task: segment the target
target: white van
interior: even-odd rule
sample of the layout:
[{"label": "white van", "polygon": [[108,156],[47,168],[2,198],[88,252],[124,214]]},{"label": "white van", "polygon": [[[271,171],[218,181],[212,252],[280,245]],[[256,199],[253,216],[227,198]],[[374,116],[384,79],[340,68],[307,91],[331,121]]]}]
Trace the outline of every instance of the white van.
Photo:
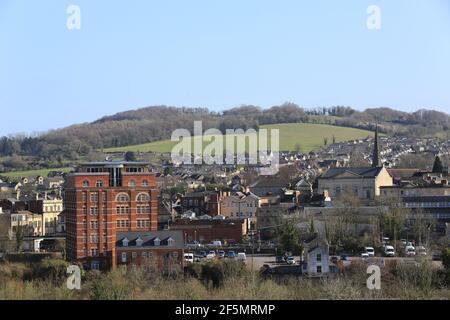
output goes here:
[{"label": "white van", "polygon": [[212,241],[212,243],[208,246],[215,247],[222,247],[222,242],[217,240],[216,241]]},{"label": "white van", "polygon": [[370,257],[374,257],[375,255],[375,251],[373,247],[365,247],[365,251],[368,255]]},{"label": "white van", "polygon": [[416,254],[416,252],[415,247],[411,246],[406,246],[405,249],[405,255],[408,257],[415,256]]},{"label": "white van", "polygon": [[193,263],[194,261],[194,254],[192,253],[185,253],[184,255],[184,259],[186,263]]},{"label": "white van", "polygon": [[388,257],[395,257],[395,250],[393,246],[387,245],[386,244],[384,251],[385,256]]},{"label": "white van", "polygon": [[246,262],[246,254],[244,253],[238,253],[237,257],[238,261]]}]

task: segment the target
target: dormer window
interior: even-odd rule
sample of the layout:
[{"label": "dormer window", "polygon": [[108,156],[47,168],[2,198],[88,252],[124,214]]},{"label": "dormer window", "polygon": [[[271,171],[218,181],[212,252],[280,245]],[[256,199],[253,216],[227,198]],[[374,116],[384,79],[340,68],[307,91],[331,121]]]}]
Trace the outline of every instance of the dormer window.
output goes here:
[{"label": "dormer window", "polygon": [[168,246],[174,246],[175,244],[175,240],[174,239],[170,237],[167,241]]},{"label": "dormer window", "polygon": [[127,238],[124,238],[122,241],[123,248],[124,247],[128,247],[129,241]]},{"label": "dormer window", "polygon": [[154,240],[154,245],[156,246],[160,246],[160,243],[161,241],[157,236]]},{"label": "dormer window", "polygon": [[136,246],[141,247],[143,243],[143,240],[139,237],[136,241]]}]

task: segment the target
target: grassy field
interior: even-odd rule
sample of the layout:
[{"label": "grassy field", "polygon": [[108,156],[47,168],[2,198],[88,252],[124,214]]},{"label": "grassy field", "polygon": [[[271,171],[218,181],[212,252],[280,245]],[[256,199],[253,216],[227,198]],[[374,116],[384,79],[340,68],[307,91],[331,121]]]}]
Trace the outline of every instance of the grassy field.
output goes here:
[{"label": "grassy field", "polygon": [[[294,152],[297,148],[297,145],[300,145],[303,152],[307,152],[322,147],[326,136],[331,144],[333,134],[338,142],[356,139],[365,138],[374,134],[369,131],[351,128],[329,125],[306,123],[296,123],[294,124],[278,124],[261,126],[262,129],[280,129],[280,150],[285,151],[289,150]],[[108,153],[132,151],[137,152],[154,152],[161,153],[170,152],[177,143],[169,140],[164,140],[145,144],[122,147],[104,149],[103,151]],[[199,137],[194,137],[193,142],[198,142],[202,139]],[[204,142],[202,146],[207,146],[210,142]]]},{"label": "grassy field", "polygon": [[51,171],[60,171],[67,172],[71,169],[68,167],[64,168],[62,168],[44,169],[36,170],[20,171],[0,173],[0,175],[10,177],[8,178],[13,179],[21,177],[33,177],[41,175],[39,176],[47,177],[48,173]]}]

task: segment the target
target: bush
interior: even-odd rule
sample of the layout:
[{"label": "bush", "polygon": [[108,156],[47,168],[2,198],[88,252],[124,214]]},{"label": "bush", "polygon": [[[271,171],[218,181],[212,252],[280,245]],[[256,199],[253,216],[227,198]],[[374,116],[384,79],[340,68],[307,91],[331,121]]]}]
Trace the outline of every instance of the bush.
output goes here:
[{"label": "bush", "polygon": [[209,286],[211,283],[214,288],[217,288],[223,284],[224,276],[223,270],[220,267],[218,263],[215,263],[209,262],[205,264],[204,264],[202,268],[201,277],[205,284]]},{"label": "bush", "polygon": [[69,263],[63,260],[57,259],[45,259],[41,262],[36,264],[31,265],[31,272],[26,276],[26,280],[40,279],[41,280],[54,282],[56,284],[60,284],[64,282],[67,278],[67,268],[69,265]]}]

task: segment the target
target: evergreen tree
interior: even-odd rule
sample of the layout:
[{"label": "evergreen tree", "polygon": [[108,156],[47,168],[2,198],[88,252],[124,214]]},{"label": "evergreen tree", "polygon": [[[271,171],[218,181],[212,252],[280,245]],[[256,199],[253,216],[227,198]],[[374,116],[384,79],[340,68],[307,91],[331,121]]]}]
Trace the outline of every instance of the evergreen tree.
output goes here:
[{"label": "evergreen tree", "polygon": [[441,159],[440,160],[439,156],[436,156],[434,163],[432,172],[435,173],[442,173],[443,171],[443,165]]}]

